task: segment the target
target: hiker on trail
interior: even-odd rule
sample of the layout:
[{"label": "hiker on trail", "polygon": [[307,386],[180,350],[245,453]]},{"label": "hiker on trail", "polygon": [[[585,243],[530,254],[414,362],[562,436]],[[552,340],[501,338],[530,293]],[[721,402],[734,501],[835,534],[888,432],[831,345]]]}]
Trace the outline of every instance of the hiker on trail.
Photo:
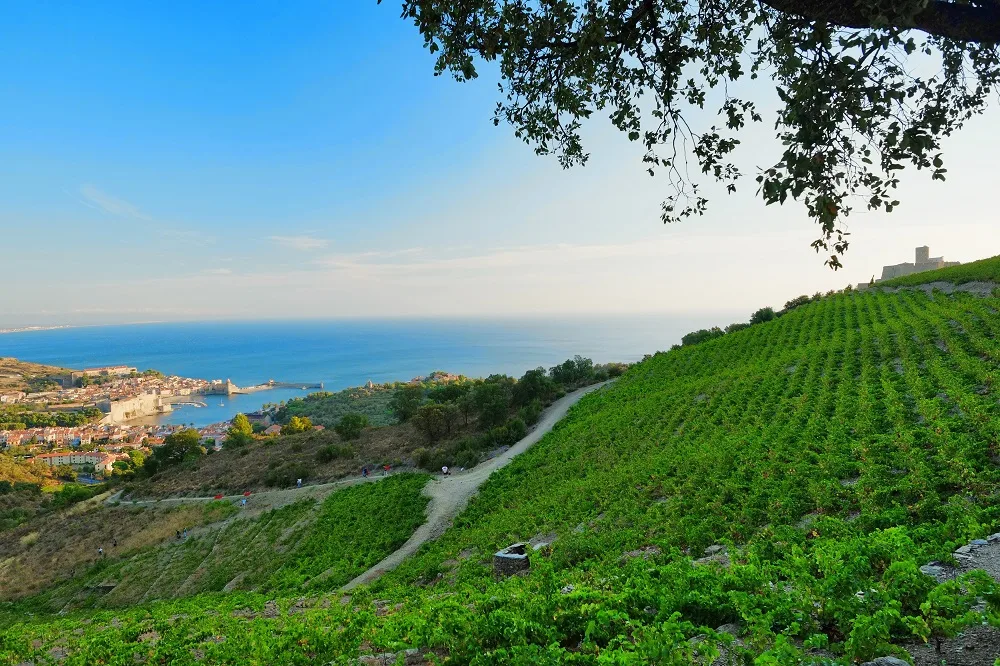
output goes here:
[{"label": "hiker on trail", "polygon": [[247,498],[245,497],[244,496],[241,500],[241,507],[245,507],[247,503]]},{"label": "hiker on trail", "polygon": [[117,540],[115,539],[113,539],[113,543],[112,546],[113,548],[117,548]]},{"label": "hiker on trail", "polygon": [[366,465],[362,470],[362,474],[363,478],[367,478],[368,476],[368,469]]},{"label": "hiker on trail", "polygon": [[448,466],[443,466],[442,469],[442,474],[446,476],[449,474],[449,470]]},{"label": "hiker on trail", "polygon": [[100,557],[103,557],[104,555],[103,547],[99,547],[98,549],[98,553]]},{"label": "hiker on trail", "polygon": [[186,539],[188,535],[188,531],[187,528],[184,528],[183,533],[183,538]]},{"label": "hiker on trail", "polygon": [[388,475],[391,468],[389,464],[385,464],[383,468],[383,476],[384,476]]},{"label": "hiker on trail", "polygon": [[179,541],[181,538],[181,531],[178,529],[176,532],[176,537]]},{"label": "hiker on trail", "polygon": [[301,488],[302,486],[302,479],[300,478],[298,479],[297,480],[297,488]]}]

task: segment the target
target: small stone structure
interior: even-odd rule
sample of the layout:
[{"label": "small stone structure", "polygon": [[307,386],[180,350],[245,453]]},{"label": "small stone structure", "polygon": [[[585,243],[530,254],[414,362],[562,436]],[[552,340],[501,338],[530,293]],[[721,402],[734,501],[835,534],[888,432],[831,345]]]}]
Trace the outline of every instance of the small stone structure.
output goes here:
[{"label": "small stone structure", "polygon": [[516,543],[502,550],[498,551],[494,556],[493,561],[493,567],[494,575],[499,578],[508,577],[516,574],[520,572],[529,570],[530,564],[527,553],[528,543]]}]

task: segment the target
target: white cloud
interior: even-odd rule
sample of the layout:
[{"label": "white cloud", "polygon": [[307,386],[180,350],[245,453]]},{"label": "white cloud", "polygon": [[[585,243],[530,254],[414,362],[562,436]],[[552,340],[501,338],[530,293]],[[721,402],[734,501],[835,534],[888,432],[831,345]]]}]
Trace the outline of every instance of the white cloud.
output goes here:
[{"label": "white cloud", "polygon": [[692,238],[656,237],[630,243],[606,244],[550,244],[489,248],[479,252],[453,253],[438,251],[433,252],[419,248],[385,252],[366,252],[329,255],[318,259],[315,263],[330,269],[348,270],[354,273],[388,278],[399,276],[430,275],[444,275],[465,272],[472,274],[505,273],[514,269],[551,269],[577,264],[583,265],[621,258],[634,259],[662,257],[678,253],[692,245]]},{"label": "white cloud", "polygon": [[296,235],[294,236],[271,236],[268,238],[281,246],[291,249],[303,251],[310,251],[322,249],[328,246],[328,240],[306,235]]},{"label": "white cloud", "polygon": [[205,274],[212,275],[228,275],[232,274],[232,270],[225,268],[214,268],[212,269],[208,269],[204,271]]},{"label": "white cloud", "polygon": [[89,184],[85,184],[79,188],[79,193],[85,199],[84,204],[113,215],[143,220],[151,220],[150,216],[142,211],[132,203],[108,194]]}]

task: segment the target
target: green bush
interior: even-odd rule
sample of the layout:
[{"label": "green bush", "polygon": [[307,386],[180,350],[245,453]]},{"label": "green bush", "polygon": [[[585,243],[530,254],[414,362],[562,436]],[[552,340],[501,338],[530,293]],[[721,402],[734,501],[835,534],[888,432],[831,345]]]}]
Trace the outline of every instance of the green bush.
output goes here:
[{"label": "green bush", "polygon": [[718,327],[714,327],[710,329],[703,329],[686,334],[682,338],[681,346],[689,346],[699,344],[717,338],[724,336],[723,330]]},{"label": "green bush", "polygon": [[774,320],[777,316],[772,307],[765,307],[755,311],[751,316],[750,321],[750,325],[763,323]]},{"label": "green bush", "polygon": [[316,456],[317,463],[325,464],[337,459],[350,458],[353,454],[353,450],[348,446],[327,445],[318,450]]},{"label": "green bush", "polygon": [[541,416],[543,409],[543,404],[538,400],[536,399],[523,407],[518,412],[518,416],[522,422],[529,426],[536,424]]},{"label": "green bush", "polygon": [[58,509],[89,499],[94,496],[103,492],[105,488],[103,484],[86,485],[74,484],[64,484],[59,490],[52,495],[52,507]]},{"label": "green bush", "polygon": [[347,441],[356,439],[360,437],[364,429],[369,426],[369,420],[367,416],[362,414],[353,413],[344,415],[336,424],[335,430],[342,439]]},{"label": "green bush", "polygon": [[42,496],[42,487],[40,484],[28,482],[14,482],[12,490],[16,493],[24,493],[28,495],[38,496]]},{"label": "green bush", "polygon": [[311,421],[308,417],[292,416],[288,422],[281,427],[281,434],[285,436],[309,431],[313,429],[313,425]]}]

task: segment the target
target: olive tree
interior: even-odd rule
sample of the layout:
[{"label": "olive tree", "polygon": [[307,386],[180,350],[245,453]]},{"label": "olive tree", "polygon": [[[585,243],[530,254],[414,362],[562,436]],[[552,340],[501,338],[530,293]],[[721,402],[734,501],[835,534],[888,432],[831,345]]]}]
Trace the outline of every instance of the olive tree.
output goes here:
[{"label": "olive tree", "polygon": [[[773,128],[782,148],[755,173],[758,196],[768,204],[797,200],[820,229],[812,247],[830,254],[825,263],[836,269],[849,242],[844,220],[857,206],[892,211],[899,203],[894,194],[903,167],[929,170],[932,179],[945,179],[940,142],[984,108],[997,83],[1000,1],[988,0],[402,0],[402,16],[415,24],[436,60],[435,74],[449,73],[462,82],[476,77],[481,62],[497,62],[501,79],[494,124],[509,123],[517,136],[543,155],[554,154],[565,168],[588,160],[581,138],[582,123],[595,114],[606,116],[629,140],[642,143],[648,173],[666,172],[671,187],[661,209],[664,223],[705,212],[707,204],[698,179],[720,180],[731,193],[743,175],[733,161],[740,131],[749,123],[764,122],[756,97],[731,95],[732,83],[745,79],[761,79],[750,91],[772,85],[781,104]],[[714,116],[696,111],[717,111],[717,122],[698,122]]]}]

